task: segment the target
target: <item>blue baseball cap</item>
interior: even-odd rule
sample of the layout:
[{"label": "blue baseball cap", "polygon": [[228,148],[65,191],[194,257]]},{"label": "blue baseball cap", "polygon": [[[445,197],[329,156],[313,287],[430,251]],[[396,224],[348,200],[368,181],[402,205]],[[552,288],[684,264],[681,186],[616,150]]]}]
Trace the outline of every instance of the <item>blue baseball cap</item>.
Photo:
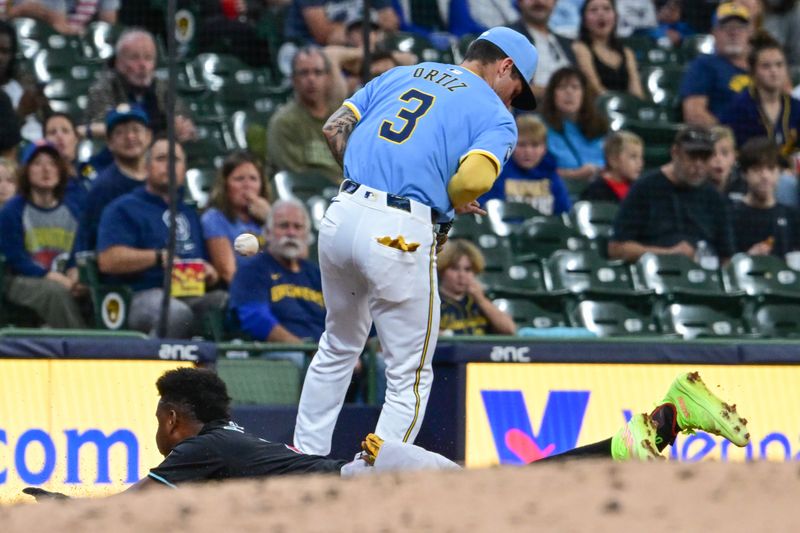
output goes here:
[{"label": "blue baseball cap", "polygon": [[494,27],[482,33],[477,39],[487,40],[499,48],[509,57],[513,60],[515,66],[523,80],[523,92],[512,101],[513,106],[522,110],[532,110],[536,108],[536,101],[531,86],[538,61],[538,52],[534,45],[522,34],[512,29],[505,27]]},{"label": "blue baseball cap", "polygon": [[147,114],[140,106],[123,103],[112,109],[107,113],[105,122],[106,126],[106,135],[110,135],[114,127],[124,122],[132,121],[136,121],[140,122],[146,126],[149,126],[149,119]]},{"label": "blue baseball cap", "polygon": [[40,139],[27,145],[24,149],[21,156],[21,161],[23,165],[28,165],[35,156],[35,155],[41,151],[47,151],[56,157],[61,157],[59,152],[55,145],[44,139]]}]

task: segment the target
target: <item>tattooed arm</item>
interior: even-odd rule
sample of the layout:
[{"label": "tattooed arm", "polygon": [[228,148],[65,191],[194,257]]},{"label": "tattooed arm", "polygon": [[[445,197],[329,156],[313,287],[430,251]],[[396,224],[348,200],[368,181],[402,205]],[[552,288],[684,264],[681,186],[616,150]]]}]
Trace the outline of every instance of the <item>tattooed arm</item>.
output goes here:
[{"label": "tattooed arm", "polygon": [[350,108],[346,106],[342,106],[330,116],[323,128],[323,132],[326,138],[330,149],[336,160],[343,166],[343,158],[348,139],[358,120],[356,116]]}]

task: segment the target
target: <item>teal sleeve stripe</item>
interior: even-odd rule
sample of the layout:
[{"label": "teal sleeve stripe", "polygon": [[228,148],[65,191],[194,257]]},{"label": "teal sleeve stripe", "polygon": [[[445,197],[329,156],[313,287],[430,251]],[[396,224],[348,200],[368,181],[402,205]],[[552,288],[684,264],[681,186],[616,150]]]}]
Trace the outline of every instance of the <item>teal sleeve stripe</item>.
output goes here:
[{"label": "teal sleeve stripe", "polygon": [[162,477],[154,473],[150,472],[149,474],[148,472],[148,477],[149,477],[168,486],[169,487],[177,490],[177,486],[171,483]]}]

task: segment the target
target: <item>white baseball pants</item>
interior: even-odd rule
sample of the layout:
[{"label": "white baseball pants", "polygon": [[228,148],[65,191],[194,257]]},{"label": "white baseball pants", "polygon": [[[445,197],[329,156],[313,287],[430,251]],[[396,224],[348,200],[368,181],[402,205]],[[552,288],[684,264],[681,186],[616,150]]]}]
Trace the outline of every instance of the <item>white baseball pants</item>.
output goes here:
[{"label": "white baseball pants", "polygon": [[[356,362],[364,347],[372,324],[375,325],[385,358],[387,385],[385,400],[375,433],[386,441],[413,442],[418,434],[425,411],[433,376],[431,362],[438,335],[440,311],[436,265],[435,240],[430,208],[414,201],[408,201],[409,211],[387,206],[387,194],[361,185],[353,194],[341,192],[330,205],[321,224],[319,238],[319,259],[326,310],[326,328],[307,373],[300,400],[293,444],[304,453],[326,455],[330,453],[332,435]],[[402,235],[407,243],[420,243],[415,251],[404,251],[381,244],[376,240],[386,236],[394,238]]]}]

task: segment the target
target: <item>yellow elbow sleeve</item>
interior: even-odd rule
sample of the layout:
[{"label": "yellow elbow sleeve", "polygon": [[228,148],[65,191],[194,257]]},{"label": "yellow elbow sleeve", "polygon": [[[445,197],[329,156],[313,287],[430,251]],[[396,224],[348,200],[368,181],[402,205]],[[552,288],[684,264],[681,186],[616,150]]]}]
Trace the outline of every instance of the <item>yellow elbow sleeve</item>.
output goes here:
[{"label": "yellow elbow sleeve", "polygon": [[462,162],[457,172],[451,179],[448,185],[448,192],[452,205],[456,207],[465,205],[475,200],[490,189],[499,173],[499,169],[495,161],[486,155],[477,152],[468,154]]}]

